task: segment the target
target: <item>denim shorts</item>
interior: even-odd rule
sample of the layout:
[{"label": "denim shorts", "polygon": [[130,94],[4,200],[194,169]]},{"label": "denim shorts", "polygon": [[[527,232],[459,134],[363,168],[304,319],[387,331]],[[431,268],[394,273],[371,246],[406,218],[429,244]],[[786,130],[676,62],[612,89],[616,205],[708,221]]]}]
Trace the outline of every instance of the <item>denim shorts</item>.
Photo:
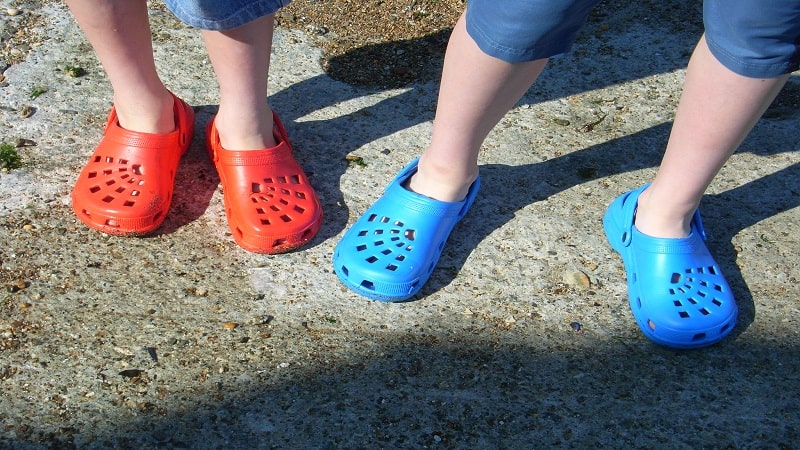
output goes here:
[{"label": "denim shorts", "polygon": [[600,0],[468,0],[466,12],[466,27],[468,33],[482,51],[489,55],[511,63],[525,62],[554,56],[568,52],[572,46],[578,33],[585,23],[591,10]]},{"label": "denim shorts", "polygon": [[740,75],[755,78],[772,78],[798,70],[800,63],[800,0],[704,0],[704,21],[706,32],[706,40],[712,54],[728,69]]},{"label": "denim shorts", "polygon": [[167,7],[182,21],[188,25],[201,29],[218,31],[232,29],[275,12],[282,7],[288,4],[291,0],[230,0],[223,1],[213,0],[165,0]]}]

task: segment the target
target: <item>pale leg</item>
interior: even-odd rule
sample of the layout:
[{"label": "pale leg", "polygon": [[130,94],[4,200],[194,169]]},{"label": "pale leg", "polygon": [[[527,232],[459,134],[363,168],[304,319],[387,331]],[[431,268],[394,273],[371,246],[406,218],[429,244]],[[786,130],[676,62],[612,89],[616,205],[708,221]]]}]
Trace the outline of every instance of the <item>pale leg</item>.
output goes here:
[{"label": "pale leg", "polygon": [[488,55],[481,51],[466,31],[464,16],[462,15],[451,36],[447,49],[432,136],[431,144],[421,157],[418,170],[407,187],[415,192],[443,201],[459,201],[465,197],[469,187],[478,175],[477,159],[480,147],[490,131],[524,94],[546,66],[547,59],[515,64],[508,63]]},{"label": "pale leg", "polygon": [[268,15],[231,30],[223,31],[203,31],[206,47],[220,86],[220,104],[218,113],[215,119],[215,125],[219,133],[222,147],[228,150],[255,150],[273,147],[276,145],[272,132],[272,113],[267,96],[269,67],[274,25],[274,15]]},{"label": "pale leg", "polygon": [[102,0],[67,0],[68,6],[93,47],[97,56],[103,67],[114,90],[113,101],[122,127],[134,131],[154,133],[165,133],[174,130],[173,99],[159,78],[154,62],[150,29],[146,2],[137,0],[114,1]]},{"label": "pale leg", "polygon": [[683,91],[662,163],[651,186],[640,194],[635,222],[637,229],[645,234],[658,237],[685,237],[689,234],[691,218],[708,186],[726,161],[748,134],[788,79],[788,75],[771,79],[758,79],[744,77],[727,70],[710,52],[703,37],[691,57],[687,70]]}]

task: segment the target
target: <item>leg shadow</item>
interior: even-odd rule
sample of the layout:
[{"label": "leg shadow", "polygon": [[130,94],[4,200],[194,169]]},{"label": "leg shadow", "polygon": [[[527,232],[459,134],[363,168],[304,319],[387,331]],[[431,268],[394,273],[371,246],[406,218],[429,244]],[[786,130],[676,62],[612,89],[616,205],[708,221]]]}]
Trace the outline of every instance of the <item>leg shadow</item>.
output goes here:
[{"label": "leg shadow", "polygon": [[[416,300],[431,294],[450,284],[460,271],[472,251],[491,233],[511,220],[519,210],[586,182],[585,169],[590,167],[596,178],[606,178],[613,175],[657,166],[663,154],[662,144],[667,140],[672,123],[667,123],[541,163],[515,166],[492,164],[480,167],[484,188],[467,216],[454,230],[440,261],[439,266]],[[737,253],[732,244],[735,235],[758,222],[784,211],[800,206],[800,164],[795,164],[721,194],[705,196],[701,208],[709,236],[708,244],[712,253],[720,264],[732,288],[741,312],[739,323],[734,333],[740,333],[752,323],[755,313],[753,298],[736,262]],[[619,187],[620,194],[637,186]],[[597,232],[602,234],[599,216]],[[769,152],[778,152],[776,147]]]}]

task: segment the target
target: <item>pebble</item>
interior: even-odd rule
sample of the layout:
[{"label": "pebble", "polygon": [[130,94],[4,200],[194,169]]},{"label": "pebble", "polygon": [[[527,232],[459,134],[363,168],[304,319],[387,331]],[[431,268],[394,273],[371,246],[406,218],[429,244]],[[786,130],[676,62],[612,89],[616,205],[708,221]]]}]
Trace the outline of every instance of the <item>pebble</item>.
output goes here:
[{"label": "pebble", "polygon": [[20,117],[24,118],[28,118],[32,116],[33,115],[35,111],[33,107],[29,105],[25,105],[21,108],[20,113]]},{"label": "pebble", "polygon": [[6,11],[9,16],[16,16],[20,14],[21,12],[21,10],[16,8],[8,8]]},{"label": "pebble", "polygon": [[126,378],[132,378],[137,377],[144,373],[144,371],[140,369],[126,369],[119,372],[119,375]]},{"label": "pebble", "polygon": [[19,138],[18,138],[15,144],[16,148],[25,147],[35,146],[38,144],[34,141],[29,139]]},{"label": "pebble", "polygon": [[583,289],[587,289],[591,286],[591,282],[588,276],[583,272],[579,270],[569,270],[564,273],[562,278],[564,283],[572,287]]},{"label": "pebble", "polygon": [[24,280],[20,279],[16,279],[18,280],[15,280],[11,283],[7,285],[7,288],[8,292],[13,293],[17,292],[26,288],[27,284]]},{"label": "pebble", "polygon": [[227,330],[232,330],[238,327],[238,323],[230,322],[223,324],[223,328]]},{"label": "pebble", "polygon": [[255,325],[264,325],[268,324],[274,320],[274,316],[270,315],[264,315],[262,316],[257,316],[253,318],[252,318],[250,322]]}]

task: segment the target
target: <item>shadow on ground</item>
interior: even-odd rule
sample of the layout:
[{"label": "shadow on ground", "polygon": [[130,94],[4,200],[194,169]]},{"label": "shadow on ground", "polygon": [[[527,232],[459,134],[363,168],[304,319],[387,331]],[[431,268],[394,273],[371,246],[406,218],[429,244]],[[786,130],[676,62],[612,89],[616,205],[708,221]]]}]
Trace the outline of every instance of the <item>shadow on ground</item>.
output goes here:
[{"label": "shadow on ground", "polygon": [[[731,341],[704,351],[676,352],[654,347],[633,338],[630,345],[615,340],[599,341],[596,336],[575,334],[568,340],[545,327],[533,338],[545,344],[509,346],[490,336],[448,330],[372,334],[352,333],[351,350],[333,349],[311,330],[299,337],[311,352],[329,352],[329,363],[324,366],[305,366],[301,356],[292,367],[277,371],[266,367],[263,375],[213,376],[182,392],[184,408],[172,409],[169,396],[158,404],[139,404],[129,421],[92,430],[92,441],[72,442],[69,436],[82,425],[74,422],[52,437],[58,448],[298,448],[537,448],[568,447],[659,448],[793,448],[800,431],[796,415],[800,367],[797,346],[765,341],[745,345]],[[23,441],[5,444],[24,448]],[[547,332],[553,335],[548,346]],[[144,383],[133,378],[129,383]]]}]

